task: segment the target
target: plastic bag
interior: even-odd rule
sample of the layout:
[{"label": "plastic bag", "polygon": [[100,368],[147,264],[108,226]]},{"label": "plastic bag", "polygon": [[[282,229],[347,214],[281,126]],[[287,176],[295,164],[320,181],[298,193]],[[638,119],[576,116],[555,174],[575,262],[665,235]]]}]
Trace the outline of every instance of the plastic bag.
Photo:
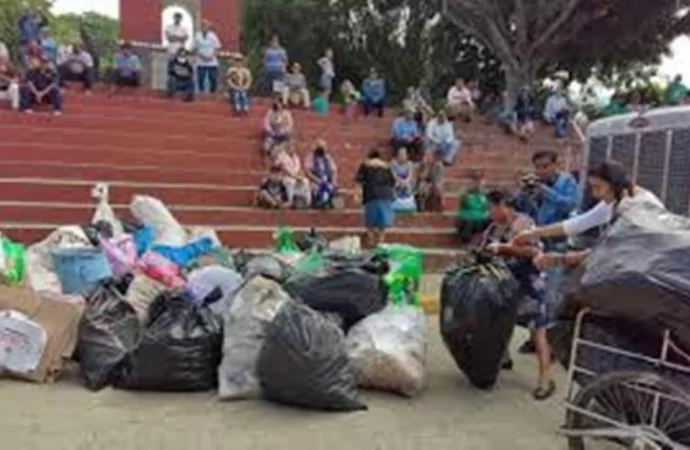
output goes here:
[{"label": "plastic bag", "polygon": [[188,239],[187,234],[183,228],[166,207],[163,202],[155,198],[147,196],[134,196],[130,205],[130,209],[134,217],[145,226],[150,227],[154,233],[154,245],[161,245],[175,247],[181,247],[187,244]]},{"label": "plastic bag", "polygon": [[223,399],[251,398],[260,396],[260,386],[256,371],[256,366],[260,351],[264,344],[267,329],[280,309],[291,300],[287,293],[275,282],[266,278],[258,276],[248,280],[237,293],[230,307],[225,316],[224,327],[223,356],[222,363],[218,369],[219,381],[219,396]]},{"label": "plastic bag", "polygon": [[401,304],[408,303],[419,305],[419,290],[423,273],[423,254],[421,250],[411,246],[399,244],[379,245],[375,250],[376,254],[383,255],[388,258],[390,269],[384,279],[388,286],[389,290],[389,297],[393,300]]},{"label": "plastic bag", "polygon": [[318,311],[338,313],[344,320],[346,329],[367,316],[383,309],[386,303],[387,293],[386,288],[379,276],[373,274],[357,268],[343,268],[339,269],[329,269],[316,273],[310,273],[298,275],[285,282],[285,289],[292,297],[302,299],[304,303]]},{"label": "plastic bag", "polygon": [[27,373],[34,370],[39,366],[48,338],[46,331],[38,324],[31,320],[25,315],[19,312],[11,310],[0,311],[0,372],[4,370],[17,373]]},{"label": "plastic bag", "polygon": [[75,226],[66,226],[58,228],[54,231],[45,239],[39,243],[30,246],[26,252],[26,272],[30,285],[34,291],[46,291],[58,294],[62,293],[62,288],[58,277],[54,270],[52,251],[59,248],[93,248],[89,240],[81,227]]},{"label": "plastic bag", "polygon": [[690,350],[690,219],[670,213],[652,201],[633,201],[634,197],[620,204],[619,216],[604,238],[588,257],[585,263],[586,268],[575,298],[570,299],[582,306],[636,323],[645,328],[649,334],[654,335],[669,329],[676,340],[686,351]]},{"label": "plastic bag", "polygon": [[347,354],[354,369],[360,386],[395,392],[411,397],[415,396],[423,390],[426,378],[426,353],[427,349],[426,320],[423,310],[417,307],[389,304],[385,309],[362,320],[351,328],[346,339]]},{"label": "plastic bag", "polygon": [[319,234],[313,226],[308,233],[302,236],[297,239],[296,244],[302,252],[322,251],[328,247],[328,242],[323,235]]},{"label": "plastic bag", "polygon": [[128,234],[123,234],[118,237],[110,239],[99,237],[99,245],[103,250],[112,270],[114,276],[120,277],[133,272],[136,266],[137,258],[137,252],[136,245],[132,236]]},{"label": "plastic bag", "polygon": [[367,409],[357,398],[358,393],[355,376],[350,365],[345,349],[343,333],[335,324],[305,305],[293,301],[285,304],[269,327],[266,341],[260,354],[257,367],[263,393],[266,399],[289,405],[324,410],[350,411]]},{"label": "plastic bag", "polygon": [[102,281],[113,276],[112,270],[103,250],[98,248],[90,247],[92,248],[60,248],[53,250],[53,264],[62,288],[62,293],[67,294],[88,294]]},{"label": "plastic bag", "polygon": [[123,225],[117,218],[112,207],[109,205],[109,186],[105,183],[97,183],[92,190],[92,198],[98,202],[93,216],[91,222],[92,224],[107,223],[112,233],[112,237],[120,237],[124,232]]},{"label": "plastic bag", "polygon": [[222,247],[222,243],[219,238],[215,229],[210,227],[200,227],[198,226],[189,228],[188,232],[189,236],[189,241],[192,242],[199,240],[203,238],[207,238],[211,240],[212,246],[213,249],[217,248]]},{"label": "plastic bag", "polygon": [[138,268],[149,277],[162,283],[171,288],[180,288],[184,286],[185,282],[180,276],[180,271],[178,266],[161,255],[153,251],[149,251],[143,255],[138,263]]},{"label": "plastic bag", "polygon": [[286,228],[280,228],[274,233],[275,247],[275,251],[279,253],[300,253],[301,251],[295,242],[294,237],[294,233],[292,229]]},{"label": "plastic bag", "polygon": [[141,326],[134,309],[122,296],[112,284],[106,283],[99,288],[88,300],[86,309],[79,328],[79,337],[77,349],[81,371],[88,389],[100,390],[113,382],[117,373],[117,369],[127,354],[138,345],[141,335]]},{"label": "plastic bag", "polygon": [[279,282],[283,282],[291,276],[292,272],[291,268],[285,263],[278,258],[271,255],[262,255],[250,259],[243,267],[243,276],[247,279],[257,275],[272,279]]},{"label": "plastic bag", "polygon": [[164,284],[149,277],[142,273],[135,275],[133,279],[129,285],[125,295],[125,299],[134,309],[141,323],[143,324],[148,322],[148,312],[150,306],[158,296],[165,292],[166,288]]},{"label": "plastic bag", "polygon": [[358,236],[347,236],[331,241],[328,246],[328,249],[350,255],[355,255],[361,253],[361,238]]},{"label": "plastic bag", "polygon": [[0,281],[10,285],[15,285],[19,284],[24,280],[26,263],[26,250],[23,245],[15,243],[9,239],[0,235]]},{"label": "plastic bag", "polygon": [[216,289],[220,289],[221,293],[221,299],[210,306],[212,310],[224,316],[226,312],[230,307],[238,289],[242,286],[243,280],[242,276],[234,270],[220,266],[208,266],[194,271],[189,275],[186,287],[186,290],[193,303],[200,304]]},{"label": "plastic bag", "polygon": [[221,358],[222,332],[222,319],[213,313],[205,306],[197,306],[189,303],[180,291],[160,295],[151,305],[149,313],[149,322],[144,331],[140,344],[128,354],[120,368],[115,386],[119,388],[138,390],[161,391],[203,391],[213,389],[217,384],[217,368]]},{"label": "plastic bag", "polygon": [[180,247],[176,247],[157,245],[152,248],[152,250],[160,254],[177,265],[182,268],[186,267],[200,256],[210,251],[214,246],[212,239],[208,237],[205,237]]},{"label": "plastic bag", "polygon": [[443,340],[458,366],[465,374],[474,386],[481,389],[490,389],[495,385],[500,369],[501,362],[506,351],[517,320],[517,306],[521,296],[518,284],[509,269],[501,259],[479,259],[448,272],[442,281],[440,325]]}]

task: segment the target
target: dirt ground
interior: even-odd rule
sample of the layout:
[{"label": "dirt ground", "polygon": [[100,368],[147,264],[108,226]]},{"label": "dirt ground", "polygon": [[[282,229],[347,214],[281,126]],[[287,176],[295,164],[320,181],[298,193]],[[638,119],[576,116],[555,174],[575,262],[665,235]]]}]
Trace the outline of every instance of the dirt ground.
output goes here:
[{"label": "dirt ground", "polygon": [[[185,450],[246,449],[259,450],[296,449],[305,450],[386,449],[395,450],[430,449],[439,450],[530,449],[558,450],[567,448],[565,439],[554,434],[563,421],[563,373],[559,374],[559,394],[547,403],[536,403],[529,395],[535,379],[535,363],[532,357],[517,356],[515,371],[504,374],[496,389],[489,393],[473,390],[453,363],[440,340],[435,318],[430,318],[428,373],[428,389],[420,398],[409,400],[382,393],[364,393],[363,398],[370,407],[366,412],[340,414],[303,411],[274,405],[261,401],[219,403],[213,394],[158,394],[125,392],[109,389],[93,394],[82,387],[76,375],[55,385],[43,386],[8,380],[0,380],[0,448],[16,450]],[[517,336],[513,344],[518,346],[522,336]]]}]

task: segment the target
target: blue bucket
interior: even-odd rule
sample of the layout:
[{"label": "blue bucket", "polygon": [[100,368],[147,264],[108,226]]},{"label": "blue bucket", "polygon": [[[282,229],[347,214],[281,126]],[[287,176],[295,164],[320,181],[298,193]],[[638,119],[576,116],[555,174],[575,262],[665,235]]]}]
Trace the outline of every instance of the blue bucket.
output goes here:
[{"label": "blue bucket", "polygon": [[53,250],[52,257],[55,271],[59,279],[62,286],[62,292],[65,294],[87,294],[92,290],[103,280],[112,277],[112,271],[105,254],[101,249],[95,248],[65,248]]}]

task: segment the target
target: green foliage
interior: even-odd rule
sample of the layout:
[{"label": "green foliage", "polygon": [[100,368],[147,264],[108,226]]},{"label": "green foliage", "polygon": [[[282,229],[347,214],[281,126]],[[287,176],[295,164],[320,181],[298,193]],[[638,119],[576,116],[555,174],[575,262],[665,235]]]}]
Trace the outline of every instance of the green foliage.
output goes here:
[{"label": "green foliage", "polygon": [[6,44],[14,58],[17,56],[17,50],[19,42],[18,23],[23,4],[26,3],[31,7],[42,13],[49,22],[51,17],[48,11],[51,2],[47,0],[0,0],[0,40]]}]

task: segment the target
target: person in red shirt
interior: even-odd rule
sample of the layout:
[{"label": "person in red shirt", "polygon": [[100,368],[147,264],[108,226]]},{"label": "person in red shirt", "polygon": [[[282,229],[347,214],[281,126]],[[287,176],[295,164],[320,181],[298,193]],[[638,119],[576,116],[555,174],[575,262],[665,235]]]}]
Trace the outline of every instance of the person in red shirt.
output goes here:
[{"label": "person in red shirt", "polygon": [[13,110],[18,110],[20,105],[20,96],[18,80],[18,75],[11,63],[9,62],[8,58],[3,55],[0,55],[0,100],[9,101]]}]

